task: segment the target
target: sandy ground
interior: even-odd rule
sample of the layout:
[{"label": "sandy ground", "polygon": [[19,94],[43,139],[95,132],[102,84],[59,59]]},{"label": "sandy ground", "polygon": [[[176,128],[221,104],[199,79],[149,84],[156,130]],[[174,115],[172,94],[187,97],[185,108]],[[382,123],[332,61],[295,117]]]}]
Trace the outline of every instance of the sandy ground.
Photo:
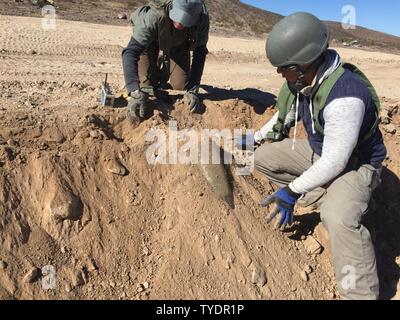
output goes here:
[{"label": "sandy ground", "polygon": [[[197,165],[148,165],[145,156],[146,148],[145,135],[149,128],[168,129],[168,120],[177,120],[179,129],[188,128],[259,128],[271,117],[273,100],[283,81],[265,59],[264,41],[211,36],[203,83],[204,113],[192,116],[173,94],[171,103],[156,103],[154,115],[139,125],[125,120],[125,109],[102,108],[98,101],[100,84],[106,72],[114,89],[123,88],[121,51],[131,36],[130,28],[58,20],[56,32],[44,32],[39,18],[0,16],[0,205],[0,298],[7,299],[312,299],[334,299],[338,297],[330,261],[329,246],[317,212],[304,210],[298,216],[295,229],[283,233],[264,223],[265,211],[257,206],[261,197],[272,191],[272,186],[259,174],[245,177],[231,176],[235,208],[231,209],[215,195]],[[394,298],[398,289],[400,254],[399,237],[400,215],[399,92],[395,86],[399,81],[400,56],[349,49],[337,49],[344,59],[357,64],[369,77],[376,87],[383,102],[382,119],[389,155],[385,163],[383,183],[374,196],[368,221],[376,246],[382,298]],[[58,273],[56,290],[43,290],[44,276],[37,270],[46,265],[53,265]],[[310,243],[317,240],[325,247],[321,254],[310,254]]]}]

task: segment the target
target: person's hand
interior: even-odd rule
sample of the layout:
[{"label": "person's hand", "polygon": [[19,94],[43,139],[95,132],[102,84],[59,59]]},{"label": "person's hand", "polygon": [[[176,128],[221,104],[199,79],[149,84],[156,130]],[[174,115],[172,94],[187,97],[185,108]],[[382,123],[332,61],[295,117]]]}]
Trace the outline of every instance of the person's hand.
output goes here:
[{"label": "person's hand", "polygon": [[199,110],[201,106],[200,98],[199,98],[197,93],[193,91],[188,91],[184,94],[183,101],[188,107],[191,113],[192,112],[200,111]]},{"label": "person's hand", "polygon": [[128,99],[128,110],[127,114],[128,118],[135,120],[141,120],[145,117],[147,110],[148,106],[147,105],[148,98],[148,94],[140,90],[136,90],[136,91],[130,93],[130,95]]},{"label": "person's hand", "polygon": [[267,219],[267,223],[269,223],[275,218],[278,213],[280,214],[280,219],[278,224],[278,228],[283,225],[285,226],[293,223],[293,219],[294,207],[297,201],[302,195],[294,192],[288,187],[285,187],[280,189],[272,195],[268,196],[261,200],[260,205],[263,207],[269,206],[271,204],[275,203],[276,207],[269,215]]}]

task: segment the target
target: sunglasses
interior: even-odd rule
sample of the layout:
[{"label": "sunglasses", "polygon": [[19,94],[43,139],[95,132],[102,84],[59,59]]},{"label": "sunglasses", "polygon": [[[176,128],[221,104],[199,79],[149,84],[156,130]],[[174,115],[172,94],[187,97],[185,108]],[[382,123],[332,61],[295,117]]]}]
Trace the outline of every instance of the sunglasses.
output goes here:
[{"label": "sunglasses", "polygon": [[278,67],[278,69],[277,67],[278,71],[284,72],[288,70],[295,71],[299,68],[298,67],[297,65],[287,65],[289,66]]}]

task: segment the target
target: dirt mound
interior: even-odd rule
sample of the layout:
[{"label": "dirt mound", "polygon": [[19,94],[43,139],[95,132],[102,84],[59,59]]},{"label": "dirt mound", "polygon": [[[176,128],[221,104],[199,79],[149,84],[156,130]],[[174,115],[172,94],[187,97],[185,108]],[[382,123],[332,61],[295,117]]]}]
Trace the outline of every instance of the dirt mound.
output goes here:
[{"label": "dirt mound", "polygon": [[[265,213],[257,206],[260,196],[269,192],[270,187],[252,177],[233,176],[235,210],[231,209],[213,193],[198,165],[152,165],[147,164],[145,133],[151,128],[165,130],[169,127],[159,112],[135,128],[125,117],[125,110],[82,107],[68,110],[68,117],[62,115],[54,108],[40,121],[40,113],[15,110],[2,111],[1,180],[1,259],[9,265],[0,278],[1,285],[7,293],[2,297],[29,298],[171,298],[202,298],[206,299],[227,298],[325,298],[326,291],[313,289],[324,285],[331,291],[333,286],[327,272],[314,259],[311,263],[301,243],[293,242],[259,222]],[[212,100],[205,100],[209,111],[204,116],[194,117],[178,102],[170,117],[177,120],[180,127],[209,128],[235,128],[238,123],[252,125],[251,120],[256,114],[249,105],[240,100],[221,101],[217,107]],[[56,266],[59,289],[55,292],[42,290],[40,282],[25,284],[22,279],[32,266],[41,268],[46,265]],[[302,268],[310,262],[318,272],[311,280],[312,286],[305,286],[299,275]],[[269,285],[259,288],[251,284],[251,273],[259,269],[266,273]],[[56,89],[54,93],[60,96],[68,91],[73,96],[73,90]],[[286,256],[292,256],[296,263],[287,265]],[[142,291],[143,283],[148,283],[149,288]],[[33,90],[40,91],[40,84]]]}]

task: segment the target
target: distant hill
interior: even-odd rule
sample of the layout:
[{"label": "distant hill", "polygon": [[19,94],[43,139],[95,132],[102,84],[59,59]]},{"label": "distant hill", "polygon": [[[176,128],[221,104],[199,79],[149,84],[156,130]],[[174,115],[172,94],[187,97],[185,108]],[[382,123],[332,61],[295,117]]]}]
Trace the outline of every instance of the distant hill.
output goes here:
[{"label": "distant hill", "polygon": [[[206,0],[212,20],[212,31],[225,34],[230,36],[234,35],[243,36],[265,36],[265,34],[270,32],[274,24],[281,19],[283,16],[247,5],[242,3],[238,0]],[[139,6],[147,2],[146,0],[114,0],[108,1],[86,0],[58,0],[54,1],[58,16],[63,19],[85,21],[89,22],[122,25],[127,23],[126,20],[122,20],[118,19],[118,13],[127,13]],[[387,51],[400,54],[400,37],[394,36],[360,27],[354,29],[346,30],[342,28],[341,23],[329,21],[327,23],[332,32],[333,45],[349,45]],[[0,0],[0,14],[11,15],[41,16],[41,11],[38,5],[33,5],[33,1],[25,0],[22,2],[18,2],[7,0]]]}]

